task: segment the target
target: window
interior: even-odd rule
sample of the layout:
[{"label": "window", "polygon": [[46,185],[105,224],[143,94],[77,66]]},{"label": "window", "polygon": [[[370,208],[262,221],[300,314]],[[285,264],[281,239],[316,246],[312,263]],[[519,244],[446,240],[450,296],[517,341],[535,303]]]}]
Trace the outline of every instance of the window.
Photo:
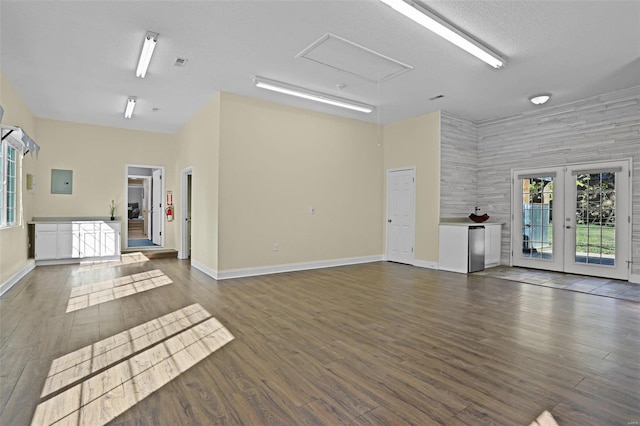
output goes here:
[{"label": "window", "polygon": [[1,179],[0,184],[0,227],[8,227],[16,225],[18,215],[17,210],[17,157],[18,149],[8,141],[9,137],[0,144],[0,175]]}]

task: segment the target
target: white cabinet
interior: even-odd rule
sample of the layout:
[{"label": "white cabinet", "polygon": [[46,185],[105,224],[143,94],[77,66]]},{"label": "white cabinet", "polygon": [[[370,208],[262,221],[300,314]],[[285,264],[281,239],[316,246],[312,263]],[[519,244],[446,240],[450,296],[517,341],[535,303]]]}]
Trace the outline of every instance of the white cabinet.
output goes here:
[{"label": "white cabinet", "polygon": [[468,269],[469,243],[468,239],[469,231],[469,226],[485,226],[485,266],[486,268],[500,265],[501,231],[501,224],[497,223],[482,224],[470,223],[450,223],[452,224],[441,223],[439,229],[439,269],[449,271],[463,273],[467,273]]},{"label": "white cabinet", "polygon": [[88,258],[95,258],[116,257],[120,255],[120,223],[104,221],[74,221],[62,223],[35,223],[35,261],[51,261],[70,260]]},{"label": "white cabinet", "polygon": [[468,269],[468,226],[456,226],[440,225],[439,230],[439,269],[454,272],[467,273]]},{"label": "white cabinet", "polygon": [[93,257],[100,256],[99,234],[96,231],[94,222],[80,223],[79,226],[80,250],[80,257]]},{"label": "white cabinet", "polygon": [[120,254],[120,223],[108,223],[106,222],[99,225],[100,249],[101,256],[112,256]]},{"label": "white cabinet", "polygon": [[485,224],[485,268],[499,266],[501,262],[501,224]]},{"label": "white cabinet", "polygon": [[40,225],[36,225],[36,230],[35,259],[57,259],[57,224],[42,224]]},{"label": "white cabinet", "polygon": [[[79,246],[76,235],[74,233],[72,224],[58,224],[57,234],[56,257],[54,258],[70,258],[79,257]],[[38,248],[39,240],[36,245]]]}]

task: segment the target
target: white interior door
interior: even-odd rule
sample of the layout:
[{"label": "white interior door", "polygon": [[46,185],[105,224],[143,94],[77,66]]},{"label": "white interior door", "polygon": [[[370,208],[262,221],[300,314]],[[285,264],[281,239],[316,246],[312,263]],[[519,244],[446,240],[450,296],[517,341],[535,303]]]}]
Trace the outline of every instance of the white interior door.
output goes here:
[{"label": "white interior door", "polygon": [[181,208],[182,214],[182,235],[181,248],[179,254],[180,259],[187,259],[191,257],[191,227],[192,183],[192,168],[190,167],[182,170],[182,204]]},{"label": "white interior door", "polygon": [[162,245],[162,234],[163,212],[162,185],[162,171],[159,169],[154,169],[152,173],[152,196],[151,203],[152,207],[151,211],[152,223],[152,242],[158,245]]},{"label": "white interior door", "polygon": [[150,213],[151,207],[150,203],[151,195],[151,185],[150,178],[143,178],[143,199],[142,203],[143,223],[143,233],[148,239],[151,234],[151,218]]},{"label": "white interior door", "polygon": [[413,264],[414,258],[415,222],[415,169],[405,169],[403,170],[391,170],[387,172],[387,259],[391,261]]},{"label": "white interior door", "polygon": [[630,175],[630,160],[570,165],[542,169],[513,171],[512,265],[627,280],[629,276],[631,214],[630,209],[631,180]]}]

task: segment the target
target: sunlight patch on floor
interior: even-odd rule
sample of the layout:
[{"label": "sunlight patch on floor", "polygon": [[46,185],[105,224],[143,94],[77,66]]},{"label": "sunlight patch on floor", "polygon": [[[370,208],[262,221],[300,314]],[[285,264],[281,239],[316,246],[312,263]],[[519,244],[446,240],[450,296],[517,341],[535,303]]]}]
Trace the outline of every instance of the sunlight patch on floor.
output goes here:
[{"label": "sunlight patch on floor", "polygon": [[109,422],[234,339],[233,335],[218,321],[198,304],[194,304],[101,341],[64,356],[53,361],[42,395],[48,395],[56,390],[72,386],[37,405],[31,425],[72,424],[103,425]]},{"label": "sunlight patch on floor", "polygon": [[96,283],[75,287],[72,289],[66,312],[67,313],[131,295],[173,283],[173,281],[160,270],[152,270],[140,273],[116,278]]},{"label": "sunlight patch on floor", "polygon": [[99,269],[104,269],[106,268],[145,262],[150,260],[141,252],[135,252],[131,253],[122,254],[120,260],[112,261],[94,262],[84,263],[79,267],[78,271],[81,272],[91,271]]}]

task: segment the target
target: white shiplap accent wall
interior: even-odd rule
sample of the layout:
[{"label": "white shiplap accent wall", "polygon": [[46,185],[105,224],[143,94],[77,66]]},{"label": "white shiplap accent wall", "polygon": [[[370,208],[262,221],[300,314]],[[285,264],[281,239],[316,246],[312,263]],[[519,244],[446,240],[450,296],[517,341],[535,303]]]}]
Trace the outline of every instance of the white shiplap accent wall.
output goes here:
[{"label": "white shiplap accent wall", "polygon": [[[477,201],[480,206],[486,206],[493,219],[504,222],[502,241],[502,264],[508,264],[511,232],[510,225],[510,175],[513,168],[531,168],[572,163],[633,158],[632,202],[633,208],[632,253],[633,262],[632,274],[640,274],[640,235],[640,86],[635,87],[593,97],[569,104],[546,108],[528,113],[506,118],[476,123],[478,133],[477,160]],[[442,144],[448,144],[455,138],[443,135],[445,131],[454,131],[443,124]],[[451,151],[458,148],[443,148],[442,152]],[[445,161],[442,168],[444,177]]]},{"label": "white shiplap accent wall", "polygon": [[[441,111],[441,157],[440,196],[440,217],[464,217],[475,211],[473,207],[478,206],[477,196],[478,130],[474,123],[446,112]],[[479,206],[483,210],[481,214],[485,212],[485,207]]]}]

